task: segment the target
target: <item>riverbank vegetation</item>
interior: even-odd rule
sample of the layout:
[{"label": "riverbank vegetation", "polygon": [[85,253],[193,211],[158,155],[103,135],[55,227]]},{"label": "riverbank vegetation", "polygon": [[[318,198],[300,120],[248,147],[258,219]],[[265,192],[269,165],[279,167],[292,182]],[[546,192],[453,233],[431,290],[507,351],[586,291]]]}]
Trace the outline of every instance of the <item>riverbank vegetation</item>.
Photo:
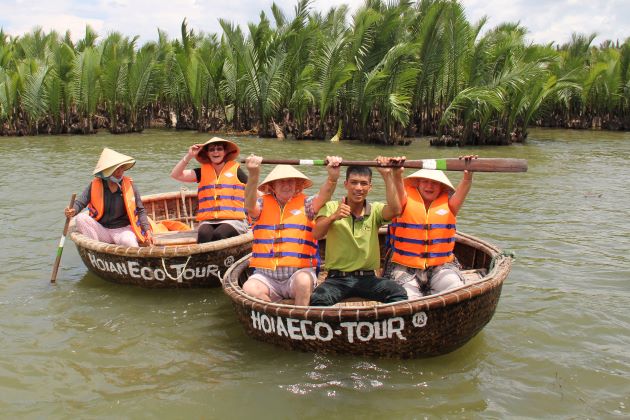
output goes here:
[{"label": "riverbank vegetation", "polygon": [[460,1],[422,0],[418,2],[371,0],[351,15],[344,4],[323,13],[312,11],[308,0],[300,0],[290,18],[274,5],[269,14],[261,12],[259,20],[244,29],[220,19],[223,35],[195,32],[183,21],[180,39],[170,39],[161,30],[157,41],[139,45],[137,40],[115,32],[101,37],[88,26],[82,39],[73,43],[70,33],[44,32],[39,28],[15,38],[0,31],[0,135],[24,135],[78,133],[87,134],[103,128],[115,133],[137,132],[153,125],[207,131],[250,132],[260,136],[326,139],[336,136],[386,144],[404,143],[407,137],[434,135],[433,144],[508,144],[526,139],[528,126],[630,130],[630,39],[593,45],[594,35],[574,35],[566,45],[526,43],[526,27],[508,22],[493,28],[485,28],[486,21],[468,22]]}]

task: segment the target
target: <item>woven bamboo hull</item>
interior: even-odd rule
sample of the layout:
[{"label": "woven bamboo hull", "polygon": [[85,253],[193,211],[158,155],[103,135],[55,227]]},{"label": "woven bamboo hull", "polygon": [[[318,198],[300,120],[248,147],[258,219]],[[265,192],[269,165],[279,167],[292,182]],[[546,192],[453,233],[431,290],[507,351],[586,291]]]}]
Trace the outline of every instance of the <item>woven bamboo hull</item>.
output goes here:
[{"label": "woven bamboo hull", "polygon": [[223,279],[224,290],[231,299],[239,319],[248,334],[259,340],[274,344],[286,349],[326,353],[338,353],[384,357],[414,358],[440,355],[453,351],[466,343],[480,331],[491,319],[498,303],[503,282],[511,269],[511,258],[503,256],[498,248],[471,236],[459,233],[455,252],[464,269],[489,269],[491,261],[495,258],[494,267],[483,277],[458,289],[410,301],[368,306],[368,303],[355,302],[333,307],[302,307],[264,302],[253,298],[244,293],[239,285],[246,279],[248,270],[248,255],[236,263],[228,270]]},{"label": "woven bamboo hull", "polygon": [[[80,256],[88,269],[103,279],[117,283],[134,285],[151,288],[220,287],[221,277],[234,262],[251,252],[251,244],[253,237],[251,232],[224,240],[201,244],[194,243],[182,245],[138,247],[126,247],[95,241],[73,230],[68,237],[75,242]],[[143,202],[150,217],[157,221],[169,219],[191,222],[196,210],[196,192],[183,193],[174,192],[143,196]]]}]

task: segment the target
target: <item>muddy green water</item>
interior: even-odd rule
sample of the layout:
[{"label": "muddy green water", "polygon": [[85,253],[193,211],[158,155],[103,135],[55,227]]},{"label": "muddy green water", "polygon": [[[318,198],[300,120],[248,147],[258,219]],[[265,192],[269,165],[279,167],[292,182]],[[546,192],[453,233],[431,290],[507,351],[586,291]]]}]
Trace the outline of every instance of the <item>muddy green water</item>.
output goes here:
[{"label": "muddy green water", "polygon": [[[437,358],[402,361],[289,352],[248,338],[236,320],[230,303],[220,290],[148,290],[108,283],[87,272],[72,242],[67,241],[56,287],[48,283],[64,220],[62,212],[72,194],[86,187],[101,149],[106,145],[139,160],[130,173],[143,194],[177,190],[181,186],[167,175],[191,143],[208,139],[207,135],[151,130],[139,135],[114,136],[104,133],[93,136],[18,138],[0,138],[0,338],[0,411],[3,418],[353,418],[629,418],[630,412],[630,265],[628,163],[630,159],[630,134],[587,131],[532,130],[526,145],[478,149],[437,149],[418,139],[412,146],[393,149],[352,143],[298,142],[237,138],[244,156],[252,152],[268,157],[319,158],[332,153],[351,159],[370,159],[379,154],[404,154],[413,158],[453,157],[470,152],[485,157],[516,157],[529,159],[529,172],[522,174],[476,174],[471,192],[458,220],[458,229],[496,243],[517,255],[493,320],[473,340],[456,352]],[[326,176],[323,168],[304,168],[317,184]],[[379,179],[372,194],[382,198],[383,190]],[[460,180],[461,173],[449,173],[454,184]]]}]

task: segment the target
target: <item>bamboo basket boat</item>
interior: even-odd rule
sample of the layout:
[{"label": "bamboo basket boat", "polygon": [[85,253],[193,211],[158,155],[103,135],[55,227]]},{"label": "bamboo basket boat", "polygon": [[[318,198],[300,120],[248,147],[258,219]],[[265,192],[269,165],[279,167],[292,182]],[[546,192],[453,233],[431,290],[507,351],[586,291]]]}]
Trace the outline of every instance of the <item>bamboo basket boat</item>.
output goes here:
[{"label": "bamboo basket boat", "polygon": [[[350,299],[331,307],[294,306],[290,300],[272,303],[256,299],[244,293],[241,287],[251,272],[249,265],[250,254],[242,258],[229,268],[223,278],[223,288],[232,301],[238,318],[249,335],[256,339],[277,345],[286,349],[326,353],[337,353],[383,357],[411,358],[435,356],[448,353],[462,346],[472,338],[491,320],[498,303],[503,283],[511,268],[512,258],[504,254],[494,245],[469,235],[457,233],[455,253],[464,271],[466,285],[441,293],[407,301],[387,304],[357,299]],[[325,241],[320,241],[320,253],[324,261]],[[319,276],[320,282],[325,278],[325,266]],[[383,248],[385,231],[381,230],[380,235]]]},{"label": "bamboo basket boat", "polygon": [[[73,220],[69,237],[74,242],[83,261],[89,270],[106,280],[123,284],[130,284],[150,288],[220,287],[222,276],[233,263],[251,251],[251,243],[253,239],[251,232],[218,241],[200,244],[196,243],[196,230],[155,234],[153,246],[141,247],[128,247],[105,243],[91,239],[73,229],[74,225]],[[197,192],[184,189],[179,192],[170,192],[143,196],[142,200],[148,215],[155,221],[174,220],[180,221],[194,228],[195,224],[194,218],[197,208]]]}]

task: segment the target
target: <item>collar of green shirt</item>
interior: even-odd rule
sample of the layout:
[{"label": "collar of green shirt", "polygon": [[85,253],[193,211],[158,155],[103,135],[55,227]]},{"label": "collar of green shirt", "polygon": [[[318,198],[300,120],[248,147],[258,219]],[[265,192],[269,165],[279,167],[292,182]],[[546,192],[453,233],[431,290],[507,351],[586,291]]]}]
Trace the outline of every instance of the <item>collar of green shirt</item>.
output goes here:
[{"label": "collar of green shirt", "polygon": [[364,202],[364,210],[362,215],[358,217],[351,213],[352,219],[357,221],[361,221],[366,218],[370,216],[371,212],[371,205],[366,199]]}]

